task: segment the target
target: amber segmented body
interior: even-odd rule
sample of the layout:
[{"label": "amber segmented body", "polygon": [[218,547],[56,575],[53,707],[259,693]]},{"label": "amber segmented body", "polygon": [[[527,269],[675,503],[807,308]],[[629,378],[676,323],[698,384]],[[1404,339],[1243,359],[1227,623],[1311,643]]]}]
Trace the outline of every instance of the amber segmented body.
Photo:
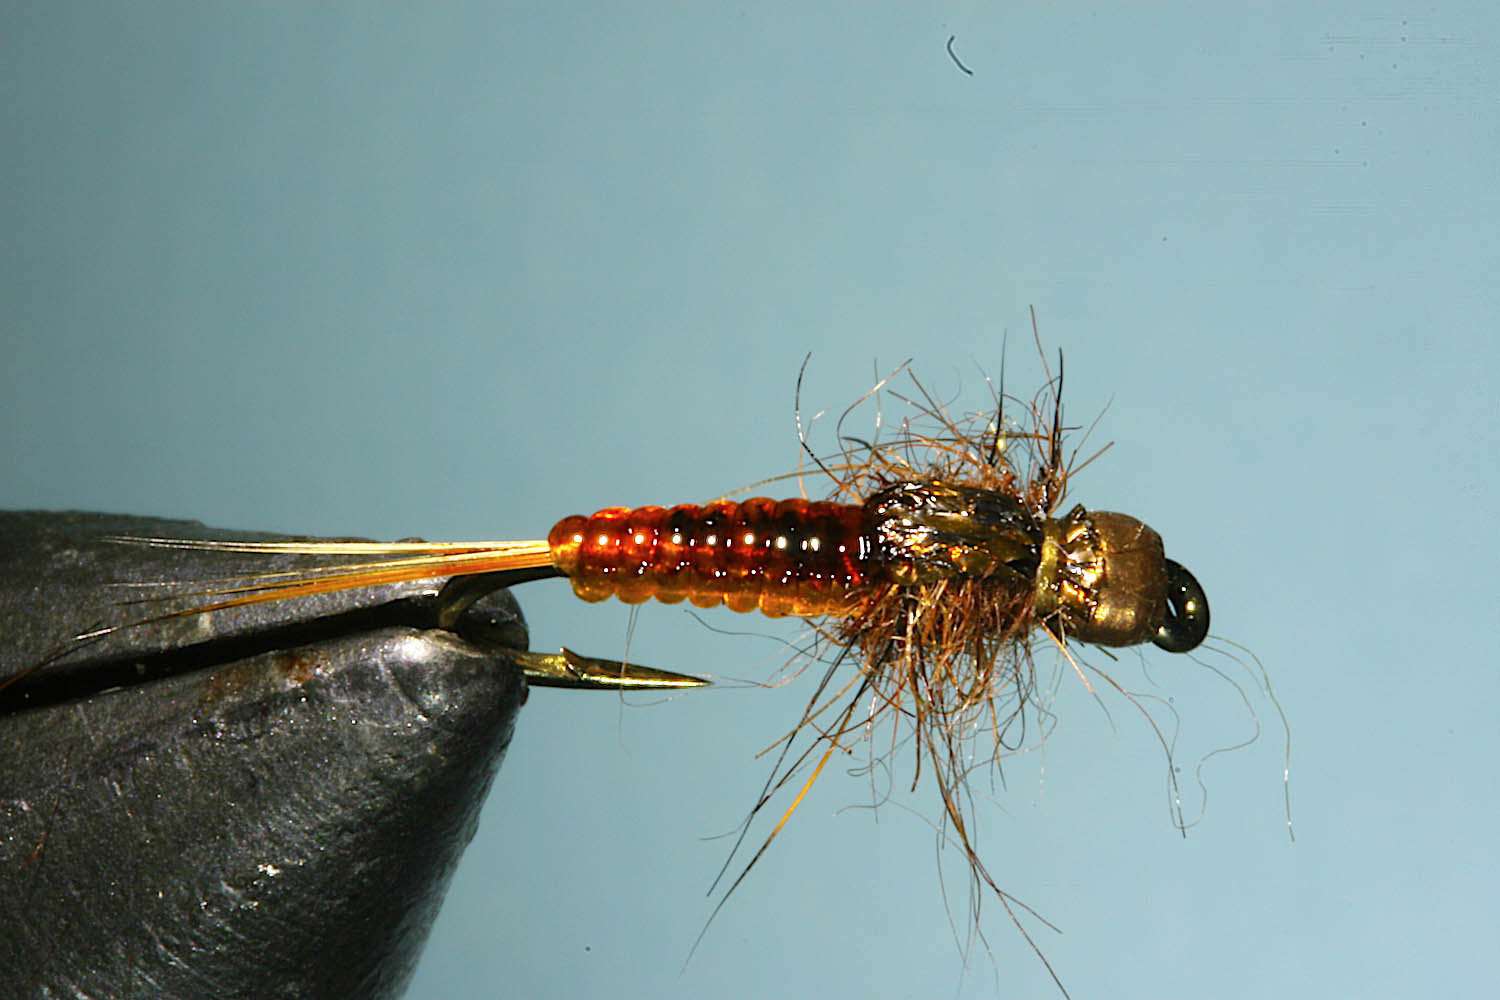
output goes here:
[{"label": "amber segmented body", "polygon": [[548,538],[553,565],[571,578],[575,594],[586,601],[601,601],[613,596],[630,604],[653,598],[668,604],[687,600],[702,608],[725,605],[738,612],[759,611],[771,617],[841,615],[854,610],[856,593],[867,585],[869,548],[861,507],[818,500],[752,498],[741,502],[720,501],[703,506],[608,508],[589,516],[572,515],[553,526]]}]

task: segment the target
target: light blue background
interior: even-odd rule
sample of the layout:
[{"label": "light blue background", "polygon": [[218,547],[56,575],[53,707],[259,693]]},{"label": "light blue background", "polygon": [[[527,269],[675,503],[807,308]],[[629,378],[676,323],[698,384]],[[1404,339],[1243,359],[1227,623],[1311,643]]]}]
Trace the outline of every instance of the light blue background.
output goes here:
[{"label": "light blue background", "polygon": [[[1059,730],[976,809],[982,851],[1000,882],[1064,930],[1032,929],[1074,997],[1490,996],[1499,977],[1497,909],[1496,430],[1500,20],[1484,5],[1437,10],[1360,4],[1034,12],[1010,5],[653,7],[262,5],[9,3],[0,15],[0,506],[91,509],[200,519],[223,527],[394,538],[540,537],[558,516],[608,505],[701,500],[794,467],[793,380],[810,350],[807,408],[839,410],[900,360],[976,408],[1009,333],[1008,387],[1029,392],[1041,379],[1026,308],[1036,306],[1046,347],[1067,352],[1069,416],[1115,446],[1074,482],[1074,499],[1143,516],[1210,589],[1216,634],[1248,644],[1266,664],[1293,723],[1295,845],[1283,831],[1280,737],[1267,702],[1254,700],[1268,734],[1251,749],[1212,761],[1207,817],[1184,842],[1168,822],[1161,752],[1137,714],[1106,696],[1112,723],[1069,674],[1059,680]],[[536,691],[413,985],[411,996],[993,996],[1055,996],[1044,971],[995,905],[983,923],[994,953],[963,966],[945,915],[929,826],[897,806],[869,816],[870,784],[828,773],[683,969],[727,842],[766,773],[752,755],[795,721],[810,681],[769,692],[734,684],[661,702]],[[629,654],[664,667],[763,680],[780,662],[776,625],[719,611],[704,620],[654,604],[640,611]],[[1185,718],[1183,765],[1250,725],[1231,693],[1188,660],[1152,653],[1143,662]],[[559,582],[522,591],[535,645],[617,656],[626,647],[627,609],[579,604]],[[949,857],[947,888],[961,917],[964,881]],[[1144,687],[1139,656],[1110,667]],[[934,814],[927,785],[905,803]],[[971,78],[943,51],[950,34]]]}]

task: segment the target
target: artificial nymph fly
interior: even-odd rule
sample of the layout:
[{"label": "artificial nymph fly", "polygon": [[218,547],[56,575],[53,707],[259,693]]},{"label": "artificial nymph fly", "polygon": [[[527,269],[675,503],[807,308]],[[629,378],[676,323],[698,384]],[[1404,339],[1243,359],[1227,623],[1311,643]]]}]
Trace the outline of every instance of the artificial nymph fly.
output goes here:
[{"label": "artificial nymph fly", "polygon": [[[76,636],[75,644],[150,621],[410,580],[482,577],[473,592],[563,575],[583,600],[660,601],[808,619],[813,630],[810,658],[827,666],[801,718],[780,742],[781,755],[752,815],[796,775],[808,774],[791,805],[732,884],[754,865],[835,751],[847,751],[886,722],[914,739],[919,768],[930,767],[942,801],[942,823],[978,881],[989,887],[1015,919],[1012,903],[981,862],[964,816],[964,782],[977,765],[998,760],[1019,745],[1012,728],[1022,721],[1037,692],[1031,653],[1039,637],[1066,655],[1074,642],[1116,647],[1152,642],[1170,652],[1188,652],[1203,642],[1209,628],[1209,603],[1194,576],[1167,555],[1159,534],[1130,515],[1063,505],[1069,477],[1085,464],[1064,451],[1060,367],[1035,398],[1019,404],[994,391],[990,409],[956,417],[911,375],[909,395],[896,394],[887,378],[876,389],[901,397],[914,411],[883,438],[861,439],[839,433],[841,454],[818,457],[798,424],[802,449],[831,487],[823,499],[721,499],[703,505],[615,508],[561,518],[543,540],[466,543],[326,543],[119,539],[128,544],[241,553],[295,553],[330,557],[316,569],[214,581],[193,590],[187,606]],[[536,683],[615,688],[687,686],[697,679],[566,653],[516,655]]]}]

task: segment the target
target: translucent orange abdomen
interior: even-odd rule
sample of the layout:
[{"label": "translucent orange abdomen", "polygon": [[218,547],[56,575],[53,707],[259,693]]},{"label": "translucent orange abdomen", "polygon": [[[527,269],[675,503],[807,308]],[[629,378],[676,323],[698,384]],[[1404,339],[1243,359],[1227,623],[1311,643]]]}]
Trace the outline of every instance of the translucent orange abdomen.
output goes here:
[{"label": "translucent orange abdomen", "polygon": [[864,533],[862,507],[824,501],[752,499],[741,502],[720,501],[703,506],[608,508],[589,516],[574,515],[557,522],[547,537],[553,565],[571,578],[576,595],[587,601],[601,601],[613,596],[630,604],[654,598],[669,604],[686,599],[705,609],[722,603],[738,613],[758,610],[771,617],[838,615],[853,611],[852,593],[867,584],[869,544]]}]

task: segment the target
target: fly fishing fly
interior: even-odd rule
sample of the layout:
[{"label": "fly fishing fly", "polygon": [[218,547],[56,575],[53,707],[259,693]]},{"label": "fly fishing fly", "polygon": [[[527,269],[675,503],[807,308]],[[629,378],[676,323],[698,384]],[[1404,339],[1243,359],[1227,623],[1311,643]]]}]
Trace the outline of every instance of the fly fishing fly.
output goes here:
[{"label": "fly fishing fly", "polygon": [[[188,594],[189,606],[74,636],[74,645],[143,623],[374,585],[439,578],[467,581],[473,594],[549,576],[565,576],[582,600],[677,603],[807,619],[813,634],[806,658],[825,667],[800,719],[776,745],[780,755],[750,816],[752,820],[780,789],[798,787],[786,809],[720,898],[719,907],[776,837],[832,756],[890,726],[892,745],[915,745],[917,774],[927,767],[938,790],[942,836],[959,849],[977,886],[999,901],[1045,965],[1046,958],[1019,919],[1016,907],[1035,913],[1005,892],[980,858],[966,813],[968,777],[1019,748],[1037,692],[1034,649],[1052,647],[1090,685],[1073,652],[1077,643],[1116,648],[1151,643],[1171,653],[1188,653],[1203,644],[1210,622],[1207,597],[1192,573],[1168,556],[1160,534],[1133,516],[1064,504],[1070,477],[1093,459],[1064,449],[1061,356],[1056,371],[1029,402],[993,389],[987,410],[958,415],[907,371],[907,389],[896,391],[890,375],[839,419],[839,453],[818,456],[798,413],[798,435],[805,460],[797,476],[826,479],[825,497],[721,499],[706,504],[608,509],[561,518],[543,540],[466,543],[326,543],[119,539],[130,544],[243,553],[297,553],[345,559],[312,569],[211,582]],[[563,651],[559,654],[516,653],[535,683],[615,688],[691,686],[700,679]],[[844,434],[843,422],[862,402],[883,391],[912,409],[896,426],[865,439]]]}]

